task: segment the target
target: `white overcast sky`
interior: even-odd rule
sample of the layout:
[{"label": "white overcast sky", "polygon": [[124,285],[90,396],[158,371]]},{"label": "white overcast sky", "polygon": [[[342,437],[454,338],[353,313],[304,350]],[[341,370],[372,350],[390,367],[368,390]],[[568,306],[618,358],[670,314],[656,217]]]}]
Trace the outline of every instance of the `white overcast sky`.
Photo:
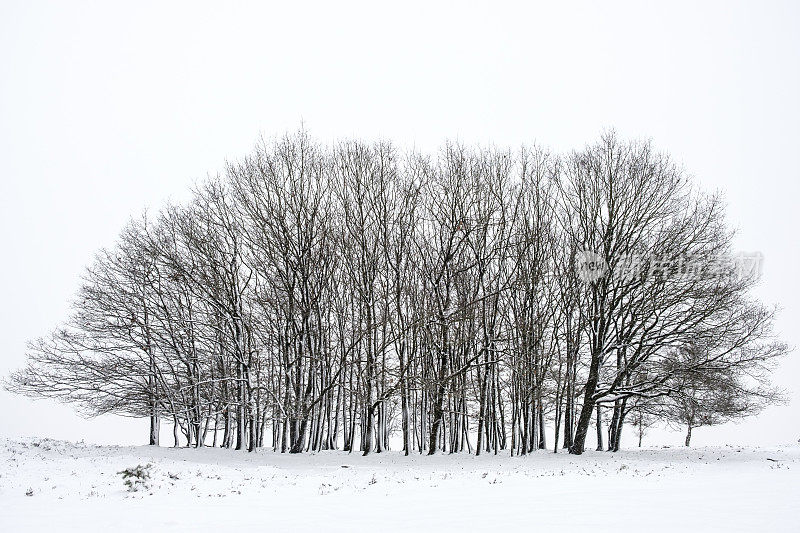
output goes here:
[{"label": "white overcast sky", "polygon": [[[25,341],[46,333],[65,317],[82,271],[99,247],[111,245],[129,216],[185,196],[193,181],[221,170],[225,161],[247,153],[260,135],[271,136],[304,126],[323,142],[340,137],[383,138],[429,150],[448,139],[512,146],[535,141],[556,150],[579,148],[613,127],[623,137],[648,137],[683,164],[705,189],[726,192],[729,222],[739,228],[738,249],[764,253],[764,277],[757,296],[784,308],[777,325],[785,340],[800,347],[800,261],[797,232],[800,227],[800,2],[557,3],[395,2],[394,6],[293,3],[220,7],[221,3],[1,2],[0,7],[0,375],[24,364]],[[68,408],[50,401],[30,401],[0,391],[0,436],[34,435],[101,442],[144,443],[147,423],[110,417],[83,421]],[[692,443],[781,443],[800,439],[800,355],[792,354],[777,373],[776,382],[792,391],[793,402],[742,424],[696,431]],[[680,436],[664,434],[658,442],[679,442]]]}]

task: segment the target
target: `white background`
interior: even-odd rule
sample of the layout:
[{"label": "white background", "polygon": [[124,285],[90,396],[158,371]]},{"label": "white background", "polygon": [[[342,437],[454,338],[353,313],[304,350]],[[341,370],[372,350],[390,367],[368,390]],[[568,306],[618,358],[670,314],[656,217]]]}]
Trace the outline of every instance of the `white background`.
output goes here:
[{"label": "white background", "polygon": [[[649,138],[680,161],[705,189],[725,191],[730,224],[739,228],[738,249],[764,253],[764,279],[756,294],[766,302],[784,307],[777,326],[786,341],[799,346],[800,296],[797,201],[800,173],[800,5],[792,2],[666,2],[658,6],[608,2],[535,5],[397,2],[395,6],[307,4],[220,8],[220,3],[130,3],[118,6],[86,2],[21,2],[0,4],[0,370],[1,375],[24,364],[25,341],[46,333],[65,317],[81,273],[99,247],[111,245],[127,219],[147,207],[156,210],[168,199],[182,200],[195,180],[223,169],[224,161],[246,155],[261,134],[268,137],[304,126],[322,141],[354,135],[363,139],[389,138],[404,146],[433,150],[447,138],[512,147],[536,141],[557,151],[581,147],[612,127],[624,138]],[[0,436],[34,435],[109,443],[146,443],[146,422],[104,416],[87,422],[53,401],[32,401],[0,392]],[[797,353],[786,359],[774,380],[792,392],[793,403],[740,424],[695,431],[696,444],[795,442],[800,437]],[[679,443],[681,434],[653,433],[646,443]]]}]

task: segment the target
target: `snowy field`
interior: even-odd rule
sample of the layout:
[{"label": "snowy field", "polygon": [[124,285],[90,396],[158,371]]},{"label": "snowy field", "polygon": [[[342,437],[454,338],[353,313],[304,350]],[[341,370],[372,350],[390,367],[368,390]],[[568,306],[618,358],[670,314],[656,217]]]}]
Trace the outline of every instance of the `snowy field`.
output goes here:
[{"label": "snowy field", "polygon": [[[590,451],[580,457],[541,451],[526,457],[449,455],[405,457],[396,452],[365,457],[339,452],[283,456],[266,450],[251,454],[229,450],[97,446],[50,440],[0,440],[0,531],[357,531],[366,528],[376,532],[402,530],[467,531],[521,529],[533,531],[800,531],[800,446],[773,448],[712,447],[694,449],[668,448],[632,449],[615,454]],[[119,470],[152,463],[150,489],[127,492]]]}]

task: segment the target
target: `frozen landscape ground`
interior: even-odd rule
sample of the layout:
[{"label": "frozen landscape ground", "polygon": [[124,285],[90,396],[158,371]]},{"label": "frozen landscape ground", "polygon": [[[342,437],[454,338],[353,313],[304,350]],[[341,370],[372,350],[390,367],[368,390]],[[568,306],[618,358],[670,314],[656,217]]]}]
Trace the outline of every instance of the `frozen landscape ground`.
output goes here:
[{"label": "frozen landscape ground", "polygon": [[[407,530],[464,531],[515,528],[537,531],[798,531],[800,527],[800,445],[766,448],[723,447],[630,449],[615,454],[589,451],[580,457],[541,451],[526,457],[453,455],[403,457],[398,451],[364,457],[339,451],[288,456],[265,450],[250,454],[233,450],[102,446],[51,440],[0,440],[0,531],[304,531]],[[128,492],[118,471],[151,463],[150,489]]]}]

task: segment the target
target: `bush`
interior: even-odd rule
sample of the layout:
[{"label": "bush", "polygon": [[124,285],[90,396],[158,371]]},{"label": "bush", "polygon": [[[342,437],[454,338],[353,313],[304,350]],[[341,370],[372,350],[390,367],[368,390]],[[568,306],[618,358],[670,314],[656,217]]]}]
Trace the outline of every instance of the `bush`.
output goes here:
[{"label": "bush", "polygon": [[142,489],[147,490],[149,487],[149,483],[152,464],[148,463],[148,464],[124,469],[117,473],[122,476],[125,485],[129,492],[135,492]]}]

